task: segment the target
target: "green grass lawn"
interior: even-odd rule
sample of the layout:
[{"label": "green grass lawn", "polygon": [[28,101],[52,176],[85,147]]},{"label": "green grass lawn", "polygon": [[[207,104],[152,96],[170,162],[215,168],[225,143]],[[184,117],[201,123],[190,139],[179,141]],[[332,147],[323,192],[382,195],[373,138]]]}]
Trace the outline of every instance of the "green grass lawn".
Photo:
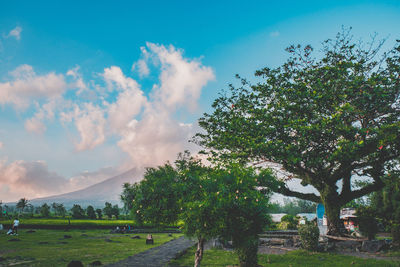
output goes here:
[{"label": "green grass lawn", "polygon": [[[93,261],[98,260],[104,264],[116,262],[155,246],[158,246],[174,238],[181,236],[180,234],[175,234],[171,237],[166,234],[153,234],[154,241],[154,245],[145,245],[146,234],[138,234],[142,239],[131,239],[135,234],[109,234],[109,230],[72,230],[68,231],[54,230],[37,230],[32,233],[28,233],[26,229],[20,229],[18,236],[7,236],[4,231],[0,235],[0,257],[6,258],[6,261],[0,261],[0,266],[65,266],[72,260],[78,260],[83,262],[85,266]],[[21,240],[13,242],[8,240],[15,238]],[[70,235],[72,238],[64,238],[64,235]]]},{"label": "green grass lawn", "polygon": [[[378,267],[391,266],[400,266],[400,262],[388,261],[384,260],[364,259],[348,256],[338,255],[327,253],[313,253],[299,250],[290,252],[284,255],[263,255],[259,254],[259,258],[258,263],[263,266],[302,267],[315,266],[319,267],[326,266],[358,266],[363,267],[374,266]],[[238,265],[237,255],[232,252],[214,249],[205,251],[201,265],[205,267],[208,266],[210,267]],[[169,263],[173,266],[179,266],[184,267],[189,266],[193,266],[195,249],[191,248],[188,252],[178,259]]]},{"label": "green grass lawn", "polygon": [[[133,220],[101,220],[79,219],[70,219],[70,224],[73,226],[106,226],[113,227],[127,225],[125,224],[133,225]],[[36,226],[34,225],[40,226],[44,226],[46,225],[51,226],[55,225],[56,226],[68,226],[68,219],[62,218],[47,219],[39,218],[21,218],[20,221],[21,226],[25,225]],[[4,225],[12,225],[13,219],[11,220],[0,220],[0,223]]]}]

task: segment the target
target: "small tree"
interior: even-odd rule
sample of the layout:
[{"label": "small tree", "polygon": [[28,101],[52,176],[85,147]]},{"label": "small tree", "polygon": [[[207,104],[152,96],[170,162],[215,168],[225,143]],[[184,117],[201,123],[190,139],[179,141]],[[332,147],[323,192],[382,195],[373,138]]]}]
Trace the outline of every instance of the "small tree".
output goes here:
[{"label": "small tree", "polygon": [[120,213],[118,205],[114,205],[112,208],[112,215],[118,220],[119,215]]},{"label": "small tree", "polygon": [[29,201],[25,198],[21,198],[17,203],[16,208],[20,210],[20,212],[23,212],[24,210],[28,205]]},{"label": "small tree", "polygon": [[299,228],[299,233],[301,242],[304,249],[312,251],[316,251],[318,248],[319,233],[319,229],[317,226],[310,223],[306,223],[308,224],[302,225]]},{"label": "small tree", "polygon": [[87,213],[88,218],[92,219],[96,219],[96,214],[94,209],[93,206],[89,205],[86,210],[86,215]]},{"label": "small tree", "polygon": [[44,203],[40,208],[40,213],[41,217],[47,218],[50,217],[50,206],[46,203]]},{"label": "small tree", "polygon": [[77,219],[79,219],[84,218],[85,214],[85,212],[79,204],[74,204],[72,208],[71,207],[72,218]]},{"label": "small tree", "polygon": [[96,209],[96,211],[98,219],[102,219],[102,209],[98,209],[100,208]]},{"label": "small tree", "polygon": [[109,218],[107,219],[111,219],[113,214],[113,211],[112,204],[108,202],[107,203],[106,201],[105,206],[103,209],[104,214]]}]

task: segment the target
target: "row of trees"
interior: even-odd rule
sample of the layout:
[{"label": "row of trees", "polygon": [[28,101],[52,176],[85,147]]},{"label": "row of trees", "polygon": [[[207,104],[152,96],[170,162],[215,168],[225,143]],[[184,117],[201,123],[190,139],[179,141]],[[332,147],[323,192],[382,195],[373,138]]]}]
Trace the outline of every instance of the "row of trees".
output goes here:
[{"label": "row of trees", "polygon": [[[21,198],[17,203],[15,207],[10,207],[5,205],[3,207],[0,201],[0,217],[4,216],[6,213],[10,213],[19,212],[19,213],[28,212],[31,214],[37,214],[44,218],[49,218],[53,216],[64,217],[68,214],[67,210],[62,203],[52,203],[51,206],[45,203],[40,206],[35,207],[29,203],[29,200],[25,198]],[[121,212],[118,205],[113,205],[107,201],[103,209],[98,208],[96,209],[90,205],[84,210],[80,205],[76,204],[69,210],[69,212],[73,218],[80,219],[84,218],[95,219],[102,219],[104,215],[111,219],[114,216],[117,220]]]}]

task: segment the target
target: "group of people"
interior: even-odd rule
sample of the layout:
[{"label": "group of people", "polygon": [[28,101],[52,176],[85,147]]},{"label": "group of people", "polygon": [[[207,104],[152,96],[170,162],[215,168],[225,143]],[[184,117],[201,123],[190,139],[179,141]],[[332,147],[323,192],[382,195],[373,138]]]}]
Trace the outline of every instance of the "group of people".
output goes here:
[{"label": "group of people", "polygon": [[[18,235],[18,229],[20,222],[18,218],[15,218],[11,227],[7,232],[7,235]],[[1,232],[4,228],[2,224],[0,224],[0,230]]]},{"label": "group of people", "polygon": [[133,231],[133,226],[131,227],[130,225],[126,225],[122,227],[121,228],[117,226],[116,229],[111,232],[115,233],[128,233],[132,231]]}]

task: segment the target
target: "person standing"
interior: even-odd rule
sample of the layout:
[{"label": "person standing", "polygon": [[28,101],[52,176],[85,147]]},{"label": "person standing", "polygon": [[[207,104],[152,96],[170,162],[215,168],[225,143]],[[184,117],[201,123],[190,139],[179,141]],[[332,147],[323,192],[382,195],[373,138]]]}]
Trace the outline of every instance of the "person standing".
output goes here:
[{"label": "person standing", "polygon": [[13,225],[12,229],[14,233],[14,234],[18,235],[18,232],[17,234],[19,223],[20,223],[18,218],[16,218],[13,223]]}]

